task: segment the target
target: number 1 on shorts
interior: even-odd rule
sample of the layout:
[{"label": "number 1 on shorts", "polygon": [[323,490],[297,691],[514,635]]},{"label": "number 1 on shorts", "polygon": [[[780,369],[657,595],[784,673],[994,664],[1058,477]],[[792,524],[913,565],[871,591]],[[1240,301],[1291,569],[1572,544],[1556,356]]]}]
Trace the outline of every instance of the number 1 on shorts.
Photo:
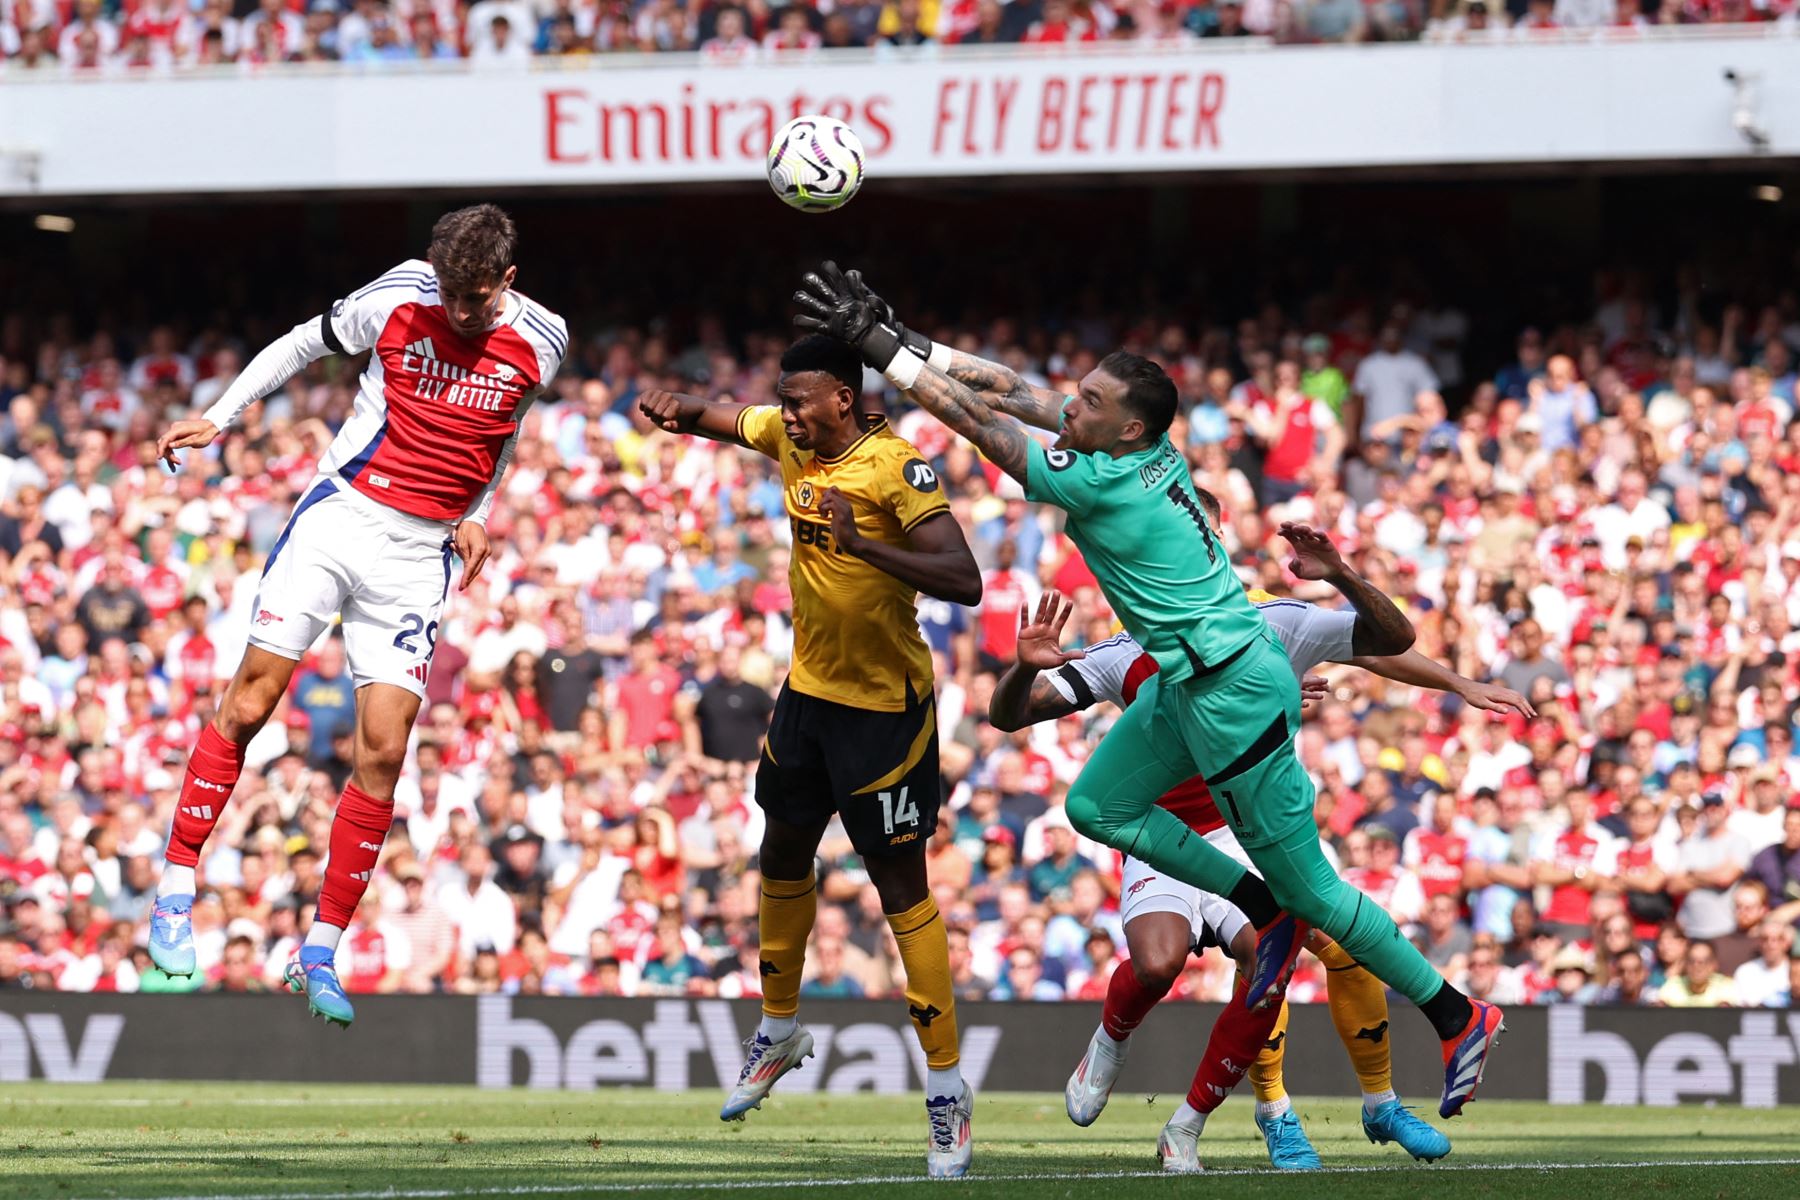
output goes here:
[{"label": "number 1 on shorts", "polygon": [[1220,790],[1218,794],[1225,802],[1230,812],[1232,825],[1240,832],[1245,828],[1233,795],[1230,791]]}]

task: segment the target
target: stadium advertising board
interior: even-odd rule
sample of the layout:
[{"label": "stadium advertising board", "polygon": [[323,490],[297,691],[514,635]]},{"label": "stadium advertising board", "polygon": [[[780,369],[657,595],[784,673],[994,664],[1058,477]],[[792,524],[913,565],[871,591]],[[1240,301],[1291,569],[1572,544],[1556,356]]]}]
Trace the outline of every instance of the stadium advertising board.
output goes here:
[{"label": "stadium advertising board", "polygon": [[1787,39],[1753,38],[1554,45],[1249,48],[1059,54],[941,54],[905,59],[829,58],[709,66],[674,56],[627,65],[597,60],[592,69],[285,72],[135,79],[8,80],[0,85],[0,193],[57,195],[492,186],[575,186],[759,179],[771,134],[790,117],[819,111],[851,123],[869,151],[871,178],[1604,161],[1662,161],[1745,157],[1750,143],[1733,125],[1740,104],[1725,71],[1759,80],[1754,121],[1775,155],[1800,153],[1800,83]]},{"label": "stadium advertising board", "polygon": [[[358,997],[358,1022],[348,1034],[326,1029],[307,1018],[304,1005],[264,996],[90,996],[12,993],[0,998],[0,1083],[39,1079],[74,1083],[129,1078],[445,1084],[580,1090],[611,1086],[714,1090],[735,1076],[758,1009],[751,1003],[686,999],[592,1000],[541,998]],[[1800,1102],[1800,1012],[1581,1008],[1574,1006],[1509,1010],[1507,1035],[1483,1086],[1483,1097],[1664,1106],[1698,1101],[1759,1107]],[[1097,1005],[971,1003],[959,1006],[964,1074],[978,1090],[1058,1091],[1099,1017]],[[917,1091],[925,1066],[902,1010],[893,1004],[808,1001],[804,1013],[818,1056],[778,1085],[781,1092]],[[1184,1093],[1218,1006],[1169,1004],[1140,1029],[1120,1086],[1127,1092]],[[1301,1095],[1354,1094],[1356,1084],[1323,1005],[1293,1009],[1285,1067],[1290,1090]],[[1415,1015],[1397,1011],[1396,1086],[1405,1095],[1434,1096],[1442,1082],[1434,1044]]]}]

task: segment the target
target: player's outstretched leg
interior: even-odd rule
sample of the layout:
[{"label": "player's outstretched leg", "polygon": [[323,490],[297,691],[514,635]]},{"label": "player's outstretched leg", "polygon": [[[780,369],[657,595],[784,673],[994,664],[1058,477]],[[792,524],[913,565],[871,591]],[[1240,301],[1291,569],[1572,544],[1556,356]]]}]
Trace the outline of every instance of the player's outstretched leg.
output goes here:
[{"label": "player's outstretched leg", "polygon": [[1147,1014],[1167,994],[1184,967],[1194,939],[1192,915],[1155,909],[1131,917],[1124,926],[1129,960],[1116,966],[1108,986],[1101,1020],[1083,1057],[1065,1086],[1065,1108],[1072,1122],[1085,1128],[1097,1120],[1107,1103],[1129,1051],[1130,1037]]},{"label": "player's outstretched leg", "polygon": [[191,976],[196,966],[191,921],[199,854],[219,820],[241,774],[246,744],[263,727],[287,686],[297,663],[255,646],[249,646],[212,722],[202,729],[190,754],[172,821],[164,866],[151,916],[148,950],[154,966],[170,976]]},{"label": "player's outstretched leg", "polygon": [[[1498,1007],[1469,999],[1447,983],[1379,906],[1342,880],[1323,855],[1313,817],[1311,784],[1285,740],[1277,751],[1252,766],[1213,775],[1213,788],[1223,811],[1234,806],[1241,816],[1239,838],[1282,909],[1333,937],[1341,947],[1375,977],[1414,1001],[1436,1029],[1445,1065],[1445,1084],[1438,1111],[1445,1118],[1457,1115],[1476,1090],[1503,1023]],[[1252,809],[1248,798],[1259,798]]]},{"label": "player's outstretched leg", "polygon": [[1327,970],[1327,985],[1333,1023],[1356,1072],[1362,1090],[1364,1131],[1372,1142],[1398,1144],[1416,1160],[1434,1162],[1450,1154],[1451,1141],[1404,1106],[1392,1087],[1388,1005],[1384,986],[1337,945],[1316,933],[1310,946]]},{"label": "player's outstretched leg", "polygon": [[1342,880],[1325,859],[1310,820],[1304,828],[1293,829],[1276,842],[1245,846],[1283,905],[1332,936],[1343,950],[1377,978],[1412,999],[1437,1030],[1445,1067],[1445,1084],[1438,1111],[1445,1118],[1457,1115],[1476,1090],[1504,1022],[1499,1007],[1470,999],[1443,980],[1379,906]]},{"label": "player's outstretched leg", "polygon": [[1318,1170],[1322,1165],[1296,1114],[1286,1091],[1283,1070],[1287,1037],[1289,1009],[1284,999],[1277,1009],[1277,1016],[1248,1074],[1257,1098],[1255,1122],[1264,1139],[1272,1166],[1281,1170]]},{"label": "player's outstretched leg", "polygon": [[805,947],[816,917],[816,877],[809,868],[802,879],[783,879],[764,875],[759,909],[760,961],[763,990],[763,1020],[747,1043],[748,1055],[736,1084],[720,1111],[721,1120],[740,1120],[752,1109],[758,1108],[778,1080],[787,1073],[800,1067],[814,1052],[814,1040],[797,1022],[798,996],[804,964]]}]

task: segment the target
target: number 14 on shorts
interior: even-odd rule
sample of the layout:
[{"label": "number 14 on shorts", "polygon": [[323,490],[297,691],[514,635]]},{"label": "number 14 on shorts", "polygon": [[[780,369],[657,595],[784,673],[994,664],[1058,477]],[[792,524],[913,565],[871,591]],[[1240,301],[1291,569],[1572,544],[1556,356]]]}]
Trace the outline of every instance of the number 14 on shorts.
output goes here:
[{"label": "number 14 on shorts", "polygon": [[920,822],[920,813],[916,803],[908,799],[909,785],[900,787],[897,797],[893,792],[882,791],[877,795],[882,808],[885,831],[888,835],[894,835],[896,824],[908,824],[916,830]]}]

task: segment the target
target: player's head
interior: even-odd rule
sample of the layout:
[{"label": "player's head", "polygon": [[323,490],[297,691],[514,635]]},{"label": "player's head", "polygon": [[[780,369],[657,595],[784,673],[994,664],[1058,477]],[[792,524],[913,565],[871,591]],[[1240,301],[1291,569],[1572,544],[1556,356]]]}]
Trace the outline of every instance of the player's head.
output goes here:
[{"label": "player's head", "polygon": [[516,230],[510,217],[496,205],[484,204],[449,212],[436,221],[427,255],[437,277],[441,301],[451,326],[459,333],[474,335],[486,329],[498,316],[506,292],[515,278]]},{"label": "player's head", "polygon": [[785,431],[798,448],[842,447],[845,436],[854,438],[862,429],[860,402],[863,365],[859,351],[845,343],[822,335],[811,335],[795,341],[782,355],[776,390]]},{"label": "player's head", "polygon": [[1169,429],[1178,408],[1176,387],[1159,365],[1141,356],[1125,351],[1114,351],[1082,379],[1077,394],[1064,407],[1064,425],[1057,446],[1092,453],[1130,452],[1152,443]]}]

